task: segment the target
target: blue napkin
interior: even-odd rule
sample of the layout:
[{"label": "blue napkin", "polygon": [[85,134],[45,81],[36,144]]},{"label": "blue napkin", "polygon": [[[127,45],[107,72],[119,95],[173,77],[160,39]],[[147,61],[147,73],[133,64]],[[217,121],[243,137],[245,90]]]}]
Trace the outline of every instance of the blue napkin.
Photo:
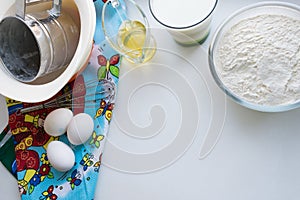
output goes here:
[{"label": "blue napkin", "polygon": [[[101,158],[106,137],[108,132],[114,106],[115,93],[108,98],[99,98],[95,92],[101,89],[104,80],[117,88],[119,75],[120,57],[110,46],[104,39],[101,23],[101,14],[104,1],[98,0],[94,2],[97,15],[96,25],[96,29],[94,37],[94,44],[91,57],[87,66],[83,72],[76,77],[76,79],[69,83],[56,95],[47,101],[34,104],[15,101],[11,99],[6,99],[10,117],[9,122],[14,141],[17,169],[17,178],[22,200],[76,199],[93,200],[101,163]],[[58,137],[52,137],[46,134],[42,126],[45,119],[48,113],[57,108],[55,105],[53,106],[24,113],[20,112],[21,109],[27,108],[31,108],[38,105],[48,105],[58,99],[64,102],[57,107],[70,107],[74,114],[84,112],[90,115],[94,120],[94,131],[92,136],[85,144],[77,146],[71,145],[67,139],[66,135]],[[64,173],[58,171],[51,166],[48,160],[46,152],[47,145],[54,140],[60,140],[71,146],[75,153],[76,163],[72,169]],[[117,18],[111,20],[111,24],[120,23]]]}]

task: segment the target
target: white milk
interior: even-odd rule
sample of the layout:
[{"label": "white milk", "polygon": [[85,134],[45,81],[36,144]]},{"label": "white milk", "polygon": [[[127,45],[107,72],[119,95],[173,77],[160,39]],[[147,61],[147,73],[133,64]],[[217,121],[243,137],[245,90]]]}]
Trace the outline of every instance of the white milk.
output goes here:
[{"label": "white milk", "polygon": [[159,0],[150,0],[149,5],[151,12],[154,18],[160,23],[165,26],[176,41],[180,43],[185,45],[192,44],[201,43],[205,40],[208,35],[210,28],[211,15],[217,4],[217,0]]}]

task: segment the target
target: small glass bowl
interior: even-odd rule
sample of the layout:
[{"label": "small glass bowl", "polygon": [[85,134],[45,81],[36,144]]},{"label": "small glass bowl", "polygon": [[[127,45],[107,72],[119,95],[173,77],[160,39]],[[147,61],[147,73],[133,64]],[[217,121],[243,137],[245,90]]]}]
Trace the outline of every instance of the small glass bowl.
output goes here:
[{"label": "small glass bowl", "polygon": [[262,2],[253,4],[240,9],[227,18],[219,27],[216,32],[212,40],[212,42],[209,48],[209,65],[211,73],[215,81],[220,88],[233,100],[239,104],[248,108],[259,111],[266,112],[279,112],[286,111],[300,107],[300,99],[292,103],[283,104],[275,105],[265,105],[253,103],[238,95],[229,89],[227,85],[223,82],[216,69],[218,66],[216,56],[219,45],[221,40],[226,33],[236,24],[242,20],[257,16],[261,14],[279,14],[290,17],[300,20],[300,7],[296,5],[284,2],[277,2],[269,1],[267,2]]}]

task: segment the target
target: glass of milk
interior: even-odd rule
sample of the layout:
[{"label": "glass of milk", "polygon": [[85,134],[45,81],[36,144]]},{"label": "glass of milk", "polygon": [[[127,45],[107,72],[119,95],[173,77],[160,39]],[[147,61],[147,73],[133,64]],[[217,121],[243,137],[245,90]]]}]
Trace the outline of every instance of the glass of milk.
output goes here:
[{"label": "glass of milk", "polygon": [[156,20],[165,27],[172,36],[175,41],[183,45],[191,45],[200,44],[204,42],[208,35],[210,31],[210,27],[211,17],[214,10],[217,4],[217,0],[191,0],[187,1],[177,0],[149,0],[149,6],[151,13]]}]

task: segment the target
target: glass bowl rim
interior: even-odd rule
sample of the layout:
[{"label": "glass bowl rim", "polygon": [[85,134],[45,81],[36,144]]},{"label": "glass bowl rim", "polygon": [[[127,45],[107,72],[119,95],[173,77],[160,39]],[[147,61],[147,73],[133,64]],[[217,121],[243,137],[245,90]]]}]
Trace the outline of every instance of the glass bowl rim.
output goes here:
[{"label": "glass bowl rim", "polygon": [[257,104],[250,102],[235,94],[229,89],[228,89],[219,76],[216,70],[216,66],[214,60],[214,55],[215,47],[218,42],[218,40],[222,31],[227,25],[230,22],[235,18],[244,13],[257,8],[267,7],[274,6],[278,7],[287,8],[300,12],[300,6],[292,3],[276,1],[263,1],[265,2],[260,2],[248,5],[241,8],[234,12],[230,15],[220,24],[215,33],[212,39],[212,41],[209,47],[208,52],[209,65],[210,71],[216,83],[221,90],[234,101],[239,104],[243,106],[257,111],[266,112],[279,112],[288,111],[300,107],[300,99],[294,102],[286,104],[275,105],[273,106]]}]

